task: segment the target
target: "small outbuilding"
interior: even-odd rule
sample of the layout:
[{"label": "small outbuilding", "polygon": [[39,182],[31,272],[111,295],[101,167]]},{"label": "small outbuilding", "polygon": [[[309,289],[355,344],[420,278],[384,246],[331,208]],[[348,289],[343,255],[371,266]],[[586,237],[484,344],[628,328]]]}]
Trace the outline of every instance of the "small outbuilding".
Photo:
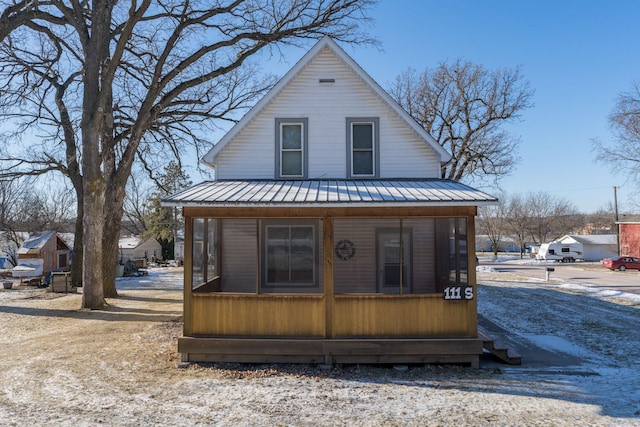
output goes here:
[{"label": "small outbuilding", "polygon": [[203,158],[204,163],[216,169],[216,180],[198,184],[163,200],[165,206],[182,206],[185,223],[184,337],[179,338],[178,349],[184,361],[347,363],[467,363],[477,367],[484,342],[478,331],[474,242],[477,206],[497,203],[494,197],[463,184],[440,178],[441,165],[451,159],[448,153],[331,39],[325,36]]},{"label": "small outbuilding", "polygon": [[42,260],[42,274],[46,275],[53,271],[68,271],[70,268],[70,263],[71,249],[60,235],[56,231],[32,232],[18,250],[18,266],[32,264],[31,260]]},{"label": "small outbuilding", "polygon": [[121,238],[118,243],[119,251],[119,264],[123,265],[130,261],[143,260],[147,262],[154,260],[158,260],[162,259],[162,246],[154,237],[142,238],[135,236],[131,237]]}]

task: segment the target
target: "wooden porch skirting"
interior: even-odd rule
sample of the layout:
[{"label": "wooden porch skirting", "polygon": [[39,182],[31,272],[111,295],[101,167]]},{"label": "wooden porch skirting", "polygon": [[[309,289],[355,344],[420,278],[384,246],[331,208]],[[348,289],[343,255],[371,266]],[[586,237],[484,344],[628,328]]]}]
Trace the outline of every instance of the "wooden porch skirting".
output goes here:
[{"label": "wooden porch skirting", "polygon": [[327,364],[343,363],[348,364],[395,364],[399,363],[416,364],[468,364],[473,367],[479,367],[479,357],[483,351],[483,340],[476,338],[395,339],[334,339],[240,338],[182,337],[178,340],[178,350],[182,355],[182,362],[224,362],[247,363],[294,363]]}]

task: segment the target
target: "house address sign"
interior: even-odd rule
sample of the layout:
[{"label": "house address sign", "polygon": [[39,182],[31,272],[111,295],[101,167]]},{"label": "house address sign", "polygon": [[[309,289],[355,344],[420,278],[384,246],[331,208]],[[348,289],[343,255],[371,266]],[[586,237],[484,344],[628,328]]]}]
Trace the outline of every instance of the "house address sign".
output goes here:
[{"label": "house address sign", "polygon": [[449,286],[444,289],[444,300],[473,300],[474,296],[473,288],[469,286]]}]

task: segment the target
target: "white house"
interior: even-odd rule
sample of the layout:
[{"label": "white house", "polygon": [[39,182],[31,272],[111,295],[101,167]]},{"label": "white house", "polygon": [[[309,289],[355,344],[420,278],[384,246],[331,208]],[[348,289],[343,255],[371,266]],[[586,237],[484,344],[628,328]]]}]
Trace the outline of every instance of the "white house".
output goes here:
[{"label": "white house", "polygon": [[457,362],[477,365],[482,349],[482,338],[478,335],[475,272],[474,245],[476,206],[496,203],[496,198],[455,181],[440,179],[440,168],[451,156],[330,38],[322,38],[201,160],[215,169],[216,180],[203,182],[163,200],[164,206],[182,206],[185,223],[184,335],[177,344],[184,361],[288,362],[331,363]]},{"label": "white house", "polygon": [[119,251],[119,264],[125,264],[129,261],[143,259],[147,261],[151,261],[154,259],[162,259],[162,248],[159,242],[155,238],[149,237],[151,238],[142,239],[136,236],[121,238],[118,243]]}]

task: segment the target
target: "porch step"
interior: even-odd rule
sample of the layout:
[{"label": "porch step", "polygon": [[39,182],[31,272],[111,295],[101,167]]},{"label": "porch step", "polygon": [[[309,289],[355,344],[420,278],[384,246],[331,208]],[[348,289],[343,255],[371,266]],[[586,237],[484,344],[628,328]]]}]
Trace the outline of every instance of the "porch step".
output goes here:
[{"label": "porch step", "polygon": [[478,338],[482,340],[483,344],[483,348],[505,363],[511,365],[521,365],[522,361],[522,356],[517,354],[512,351],[510,352],[508,348],[489,336],[485,331],[478,329]]}]

